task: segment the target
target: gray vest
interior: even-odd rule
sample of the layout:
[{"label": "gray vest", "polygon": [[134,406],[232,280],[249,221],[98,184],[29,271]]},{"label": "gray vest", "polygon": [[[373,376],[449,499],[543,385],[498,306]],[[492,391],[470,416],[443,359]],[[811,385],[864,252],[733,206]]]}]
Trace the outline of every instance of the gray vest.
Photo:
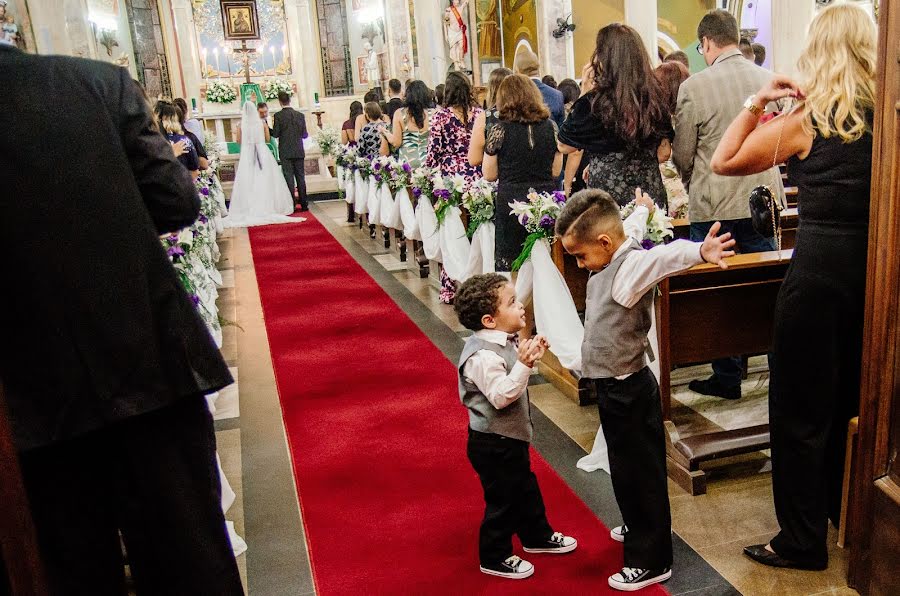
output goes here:
[{"label": "gray vest", "polygon": [[469,415],[469,427],[476,431],[496,434],[524,441],[531,442],[533,435],[533,427],[527,390],[514,402],[502,409],[495,408],[475,384],[465,378],[463,371],[466,363],[479,350],[489,350],[495,352],[505,360],[507,373],[511,370],[517,360],[517,350],[511,342],[502,347],[494,343],[483,340],[473,335],[467,339],[461,354],[458,367],[459,377],[459,390],[462,403],[467,407]]},{"label": "gray vest", "polygon": [[656,287],[649,289],[636,305],[629,309],[615,302],[612,296],[613,282],[623,262],[632,250],[643,250],[633,239],[629,248],[602,270],[592,275],[587,284],[586,301],[585,333],[582,348],[582,373],[585,378],[610,378],[637,372],[646,366],[645,353],[654,359],[647,335],[651,325],[651,312]]}]

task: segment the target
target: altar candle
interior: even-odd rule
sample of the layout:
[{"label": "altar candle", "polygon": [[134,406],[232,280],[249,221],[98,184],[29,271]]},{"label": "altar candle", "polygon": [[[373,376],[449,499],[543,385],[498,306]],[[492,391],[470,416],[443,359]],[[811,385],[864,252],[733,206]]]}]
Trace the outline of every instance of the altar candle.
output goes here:
[{"label": "altar candle", "polygon": [[228,45],[222,50],[226,57],[227,65],[229,76],[229,78],[232,77],[231,62],[232,56],[231,49]]},{"label": "altar candle", "polygon": [[216,64],[216,77],[220,76],[220,68],[218,52],[218,47],[214,47],[213,51]]},{"label": "altar candle", "polygon": [[275,47],[274,45],[270,47],[270,50],[272,55],[273,69],[273,76],[277,76],[277,65],[275,55]]},{"label": "altar candle", "polygon": [[202,78],[207,78],[207,64],[206,60],[207,52],[207,48],[201,46],[201,62]]}]

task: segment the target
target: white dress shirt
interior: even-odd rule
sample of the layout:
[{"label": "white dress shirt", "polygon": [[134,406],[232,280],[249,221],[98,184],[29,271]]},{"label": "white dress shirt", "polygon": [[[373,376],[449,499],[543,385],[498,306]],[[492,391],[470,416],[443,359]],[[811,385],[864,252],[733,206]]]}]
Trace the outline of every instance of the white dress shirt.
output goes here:
[{"label": "white dress shirt", "polygon": [[[664,278],[704,262],[700,252],[700,243],[683,240],[676,240],[668,244],[655,247],[649,250],[633,250],[626,256],[617,273],[612,285],[612,297],[615,302],[627,308],[635,306],[646,293]],[[648,210],[644,207],[637,207],[634,213],[623,222],[627,239],[613,254],[610,263],[630,249],[632,239],[640,242],[645,233]],[[582,370],[580,357],[572,368],[578,371]],[[621,380],[631,375],[623,375],[615,378]]]},{"label": "white dress shirt", "polygon": [[[502,409],[516,401],[524,392],[527,387],[531,371],[530,367],[517,360],[515,364],[507,375],[505,360],[498,353],[483,349],[475,353],[466,363],[463,370],[463,375],[481,391],[495,408]],[[506,332],[492,329],[482,329],[473,333],[478,338],[504,347],[509,340],[509,336]]]}]

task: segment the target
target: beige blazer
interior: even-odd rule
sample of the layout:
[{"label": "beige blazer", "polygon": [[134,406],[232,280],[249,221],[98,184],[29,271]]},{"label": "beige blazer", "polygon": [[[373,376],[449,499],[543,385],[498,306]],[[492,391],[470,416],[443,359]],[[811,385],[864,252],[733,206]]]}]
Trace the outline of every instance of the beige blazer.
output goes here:
[{"label": "beige blazer", "polygon": [[777,167],[752,176],[725,177],[712,173],[710,166],[712,157],[727,128],[743,108],[744,101],[770,80],[773,74],[744,58],[738,49],[725,51],[709,68],[688,78],[680,87],[674,119],[675,138],[673,145],[673,160],[680,173],[689,197],[689,220],[694,223],[749,218],[748,198],[751,190],[758,185],[768,185],[784,205],[784,190]]}]

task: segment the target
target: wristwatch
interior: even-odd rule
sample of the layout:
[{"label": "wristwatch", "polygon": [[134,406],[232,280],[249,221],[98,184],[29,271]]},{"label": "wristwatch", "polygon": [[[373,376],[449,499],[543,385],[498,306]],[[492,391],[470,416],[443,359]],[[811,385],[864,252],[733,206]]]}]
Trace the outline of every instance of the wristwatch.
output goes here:
[{"label": "wristwatch", "polygon": [[748,110],[757,117],[760,117],[765,111],[763,107],[760,107],[755,104],[756,95],[751,95],[746,100],[743,107]]}]

